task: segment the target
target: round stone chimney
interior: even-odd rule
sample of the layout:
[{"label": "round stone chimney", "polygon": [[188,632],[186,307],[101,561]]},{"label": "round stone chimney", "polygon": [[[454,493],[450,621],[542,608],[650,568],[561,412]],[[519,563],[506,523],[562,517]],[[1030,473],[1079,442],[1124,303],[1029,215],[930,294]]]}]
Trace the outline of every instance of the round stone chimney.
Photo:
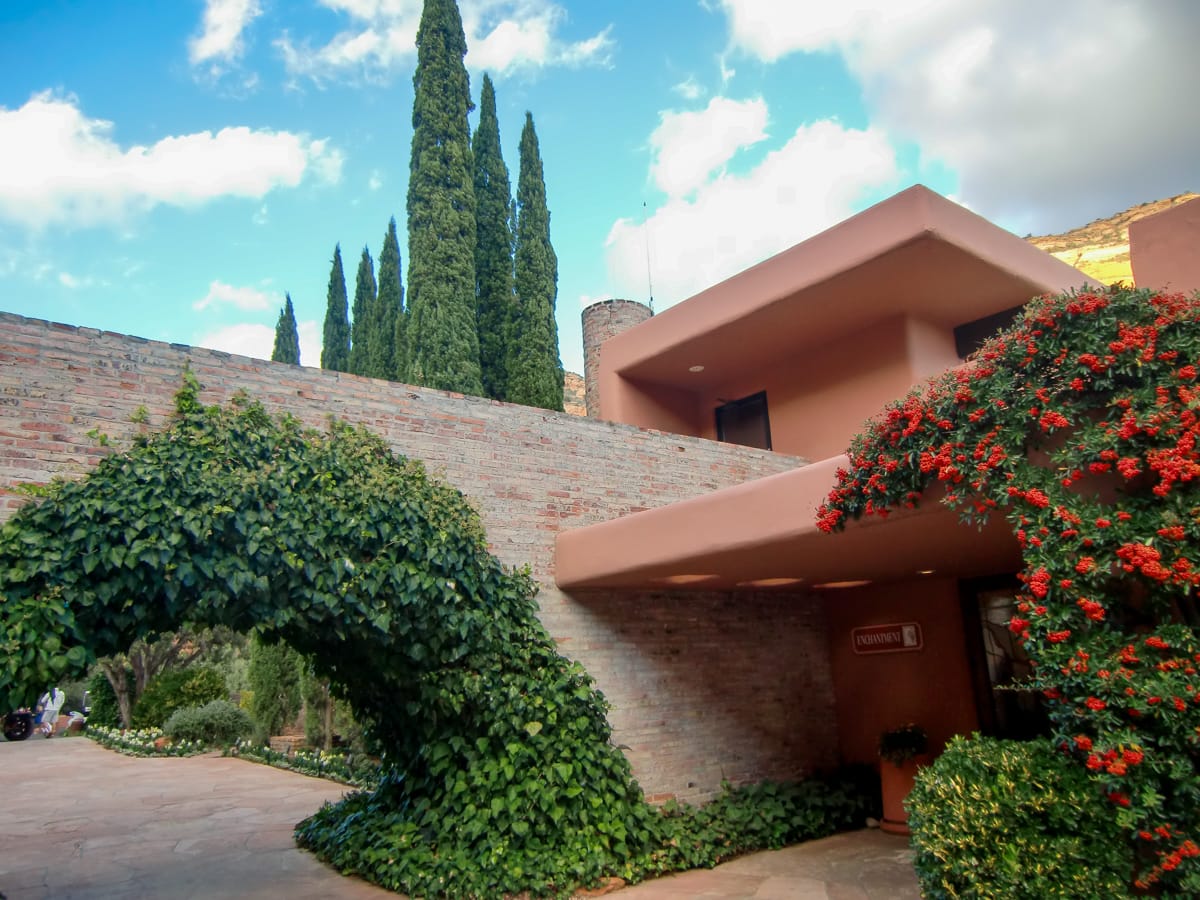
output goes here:
[{"label": "round stone chimney", "polygon": [[609,299],[591,304],[582,311],[582,330],[584,354],[585,402],[587,417],[598,417],[600,409],[599,376],[600,348],[604,341],[633,327],[650,318],[654,314],[648,305],[639,302],[622,299]]}]

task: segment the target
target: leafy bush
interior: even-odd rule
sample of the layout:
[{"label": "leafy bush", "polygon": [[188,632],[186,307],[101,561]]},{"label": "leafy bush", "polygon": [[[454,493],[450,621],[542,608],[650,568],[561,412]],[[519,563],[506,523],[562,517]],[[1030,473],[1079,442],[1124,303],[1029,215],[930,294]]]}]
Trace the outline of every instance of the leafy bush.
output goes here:
[{"label": "leafy bush", "polygon": [[172,757],[189,756],[204,752],[208,748],[203,743],[184,740],[167,741],[163,732],[157,728],[134,730],[89,725],[85,735],[102,746],[128,756],[149,757]]},{"label": "leafy bush", "polygon": [[253,724],[248,713],[226,700],[213,700],[201,707],[186,707],[175,710],[163,726],[164,733],[175,740],[199,741],[207,745],[229,745],[251,732]]},{"label": "leafy bush", "polygon": [[161,728],[168,718],[178,709],[203,705],[211,700],[226,699],[226,688],[224,678],[217,670],[209,667],[189,667],[164,671],[150,681],[134,708],[132,718],[134,728]]},{"label": "leafy bush", "polygon": [[920,771],[907,802],[917,875],[925,898],[1029,898],[1125,898],[1133,879],[1133,853],[1099,788],[1084,770],[1045,739],[1026,743],[976,737],[954,739],[933,765]]},{"label": "leafy bush", "polygon": [[88,724],[116,728],[121,724],[120,711],[117,699],[110,682],[103,672],[97,671],[87,680],[87,689],[89,693],[90,709],[88,716]]},{"label": "leafy bush", "polygon": [[726,784],[723,794],[700,808],[670,804],[663,808],[663,847],[651,854],[653,862],[648,871],[664,872],[699,867],[711,867],[739,855],[760,850],[773,849],[862,826],[868,816],[878,816],[879,781],[873,771],[866,767],[793,782],[765,782],[733,788]]},{"label": "leafy bush", "polygon": [[250,713],[263,736],[279,734],[283,728],[294,723],[301,709],[301,676],[303,661],[298,653],[283,642],[268,643],[257,637],[251,642],[247,679],[252,698]]}]

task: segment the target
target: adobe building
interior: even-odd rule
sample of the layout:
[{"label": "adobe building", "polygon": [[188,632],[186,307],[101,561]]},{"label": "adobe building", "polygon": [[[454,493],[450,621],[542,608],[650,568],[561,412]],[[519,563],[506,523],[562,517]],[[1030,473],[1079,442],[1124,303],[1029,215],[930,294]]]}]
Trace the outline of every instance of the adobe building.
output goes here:
[{"label": "adobe building", "polygon": [[[930,499],[917,510],[853,524],[837,536],[819,533],[814,512],[833,485],[841,454],[861,424],[916,383],[955,364],[1032,297],[1090,283],[1080,272],[918,185],[654,317],[642,304],[612,299],[583,312],[589,419],[0,313],[0,521],[26,500],[14,484],[82,474],[141,429],[162,427],[187,364],[203,385],[202,401],[225,402],[240,390],[313,426],[324,427],[330,414],[371,429],[462,491],[478,508],[492,549],[504,563],[530,566],[540,586],[540,617],[562,652],[585,666],[611,704],[615,739],[651,799],[704,800],[723,782],[786,778],[840,762],[873,761],[879,732],[909,721],[925,725],[936,745],[954,735],[979,729],[1007,735],[1039,728],[1037,706],[992,688],[1021,670],[1020,652],[1005,640],[1019,552],[1003,520],[980,534]],[[1200,289],[1200,264],[1173,269],[1181,219],[1142,226],[1131,236],[1139,282]],[[1180,218],[1199,233],[1191,203],[1162,214]]]}]

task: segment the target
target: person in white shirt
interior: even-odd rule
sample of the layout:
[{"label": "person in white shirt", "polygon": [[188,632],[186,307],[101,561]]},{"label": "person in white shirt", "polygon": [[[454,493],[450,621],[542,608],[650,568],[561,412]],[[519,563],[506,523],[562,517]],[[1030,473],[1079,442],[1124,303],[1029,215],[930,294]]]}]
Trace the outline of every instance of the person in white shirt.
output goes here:
[{"label": "person in white shirt", "polygon": [[66,700],[66,695],[58,687],[53,687],[42,696],[38,704],[40,712],[40,729],[46,738],[53,736],[60,711]]}]

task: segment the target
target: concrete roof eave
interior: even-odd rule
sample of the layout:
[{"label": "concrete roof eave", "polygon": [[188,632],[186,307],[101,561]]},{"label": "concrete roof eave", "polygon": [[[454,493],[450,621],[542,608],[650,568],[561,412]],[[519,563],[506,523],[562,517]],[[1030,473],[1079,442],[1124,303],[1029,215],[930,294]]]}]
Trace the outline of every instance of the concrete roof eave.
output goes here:
[{"label": "concrete roof eave", "polygon": [[849,465],[844,455],[666,506],[558,534],[555,567],[558,586],[563,589],[730,589],[755,582],[791,580],[809,588],[833,582],[899,580],[932,570],[941,575],[965,577],[1016,570],[1020,563],[1019,548],[1003,515],[995,516],[981,531],[961,524],[956,514],[931,497],[915,510],[898,510],[885,519],[873,517],[849,523],[844,531],[832,535],[821,532],[815,524],[816,511],[836,482],[836,469]]},{"label": "concrete roof eave", "polygon": [[[901,313],[949,328],[1020,305],[1036,295],[1099,283],[1026,241],[918,184],[724,281],[608,340],[602,349],[601,368],[628,380],[693,388],[728,377],[732,372],[839,338],[875,322]],[[706,366],[702,376],[688,370],[696,363]]]}]

